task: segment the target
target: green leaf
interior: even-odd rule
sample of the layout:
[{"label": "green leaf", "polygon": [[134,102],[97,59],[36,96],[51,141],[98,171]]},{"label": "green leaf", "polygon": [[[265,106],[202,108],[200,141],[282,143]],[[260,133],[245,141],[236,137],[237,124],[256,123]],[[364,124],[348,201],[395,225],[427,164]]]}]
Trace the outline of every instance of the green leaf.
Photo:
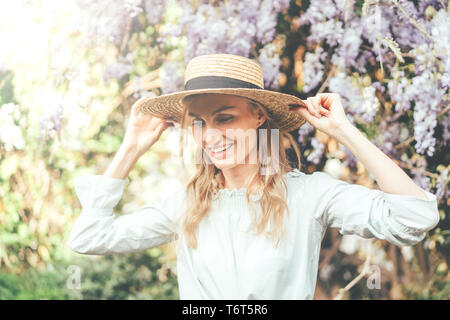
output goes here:
[{"label": "green leaf", "polygon": [[13,155],[3,160],[0,165],[0,177],[4,180],[9,180],[10,177],[17,171],[18,165],[19,163],[17,155]]}]

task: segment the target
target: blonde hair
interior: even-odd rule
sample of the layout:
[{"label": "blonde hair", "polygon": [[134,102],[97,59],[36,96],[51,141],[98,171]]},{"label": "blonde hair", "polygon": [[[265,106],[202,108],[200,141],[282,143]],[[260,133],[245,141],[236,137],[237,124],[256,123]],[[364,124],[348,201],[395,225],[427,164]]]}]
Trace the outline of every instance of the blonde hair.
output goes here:
[{"label": "blonde hair", "polygon": [[[252,225],[256,230],[257,235],[265,231],[267,224],[270,220],[271,230],[265,235],[271,235],[277,248],[285,231],[284,219],[289,217],[284,215],[288,210],[286,199],[287,195],[287,187],[283,175],[293,169],[289,164],[286,154],[287,149],[292,147],[296,153],[299,169],[301,165],[300,154],[298,146],[291,135],[287,132],[279,130],[279,160],[280,170],[275,170],[275,174],[259,175],[263,167],[261,161],[257,156],[257,171],[247,180],[246,189],[246,199],[252,209]],[[218,189],[223,188],[225,180],[222,171],[213,165],[201,160],[200,164],[196,164],[196,171],[193,177],[186,186],[186,210],[182,218],[184,218],[181,232],[186,236],[188,247],[197,248],[197,240],[195,231],[201,221],[209,211],[211,203],[211,197],[218,192]],[[272,140],[271,133],[271,128],[278,128],[278,124],[260,103],[249,98],[241,97],[247,100],[249,107],[262,112],[266,117],[266,121],[258,128],[267,129],[267,155],[270,160],[272,151],[271,144]],[[251,191],[249,187],[253,181],[262,186],[262,194],[259,202],[261,207],[261,217],[258,222],[254,206],[250,198]],[[194,94],[183,99],[184,110],[181,122],[181,131],[187,128],[187,118],[188,108],[191,104],[193,99],[202,94]],[[180,134],[180,156],[183,160],[183,134]],[[260,142],[258,136],[257,149],[259,155]]]}]

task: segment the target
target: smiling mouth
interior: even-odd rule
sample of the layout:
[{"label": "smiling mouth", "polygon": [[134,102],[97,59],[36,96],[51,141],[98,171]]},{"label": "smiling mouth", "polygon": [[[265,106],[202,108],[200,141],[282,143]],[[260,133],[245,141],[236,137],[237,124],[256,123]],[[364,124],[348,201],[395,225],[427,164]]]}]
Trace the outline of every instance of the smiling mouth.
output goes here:
[{"label": "smiling mouth", "polygon": [[228,149],[235,144],[233,143],[227,145],[226,146],[214,149],[208,148],[208,150],[212,153],[218,153],[224,151]]}]

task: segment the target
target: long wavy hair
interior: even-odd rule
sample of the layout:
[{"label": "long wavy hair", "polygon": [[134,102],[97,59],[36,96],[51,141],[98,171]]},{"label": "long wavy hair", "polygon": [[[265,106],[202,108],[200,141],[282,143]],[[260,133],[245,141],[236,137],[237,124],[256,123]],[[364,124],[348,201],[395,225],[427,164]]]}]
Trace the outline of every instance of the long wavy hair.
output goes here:
[{"label": "long wavy hair", "polygon": [[[278,138],[279,154],[274,156],[278,156],[280,170],[274,170],[273,174],[259,174],[266,168],[266,164],[271,162],[266,159],[272,159],[272,129],[279,128],[277,123],[260,103],[252,99],[238,96],[247,100],[249,107],[261,112],[265,115],[266,121],[257,129],[267,129],[267,147],[264,153],[266,158],[257,157],[257,169],[247,180],[245,185],[246,191],[246,199],[252,210],[252,226],[257,235],[264,232],[269,221],[271,228],[265,235],[271,236],[277,248],[285,231],[288,208],[286,200],[287,196],[287,185],[282,176],[293,169],[288,162],[286,151],[291,148],[295,151],[299,169],[301,165],[300,149],[289,132],[279,130]],[[211,205],[211,197],[224,187],[225,180],[222,171],[213,164],[206,162],[202,160],[199,164],[195,164],[196,170],[194,175],[186,186],[186,213],[179,218],[184,220],[181,231],[186,238],[189,248],[197,248],[197,240],[195,232],[200,222],[207,214]],[[194,98],[202,94],[195,94],[183,98],[184,111],[181,122],[180,149],[180,158],[183,159],[183,149],[184,133],[188,129],[187,117],[188,109]],[[251,194],[250,186],[254,183],[262,187],[262,192],[259,202],[261,209],[261,215],[258,221],[256,210],[250,198]],[[257,155],[263,154],[260,150],[261,144],[257,133]],[[203,152],[200,145],[196,152]]]}]

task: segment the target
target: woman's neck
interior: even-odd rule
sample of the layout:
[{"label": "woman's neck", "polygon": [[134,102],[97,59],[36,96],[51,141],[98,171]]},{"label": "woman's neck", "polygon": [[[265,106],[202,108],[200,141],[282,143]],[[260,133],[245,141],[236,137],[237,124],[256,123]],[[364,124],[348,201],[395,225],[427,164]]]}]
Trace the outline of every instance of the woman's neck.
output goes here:
[{"label": "woman's neck", "polygon": [[[236,189],[247,188],[246,184],[246,180],[250,178],[259,167],[255,164],[245,164],[239,165],[229,169],[221,170],[224,177],[225,182],[224,183],[224,188],[230,190]],[[257,191],[258,187],[254,180],[250,187],[253,192]]]}]

